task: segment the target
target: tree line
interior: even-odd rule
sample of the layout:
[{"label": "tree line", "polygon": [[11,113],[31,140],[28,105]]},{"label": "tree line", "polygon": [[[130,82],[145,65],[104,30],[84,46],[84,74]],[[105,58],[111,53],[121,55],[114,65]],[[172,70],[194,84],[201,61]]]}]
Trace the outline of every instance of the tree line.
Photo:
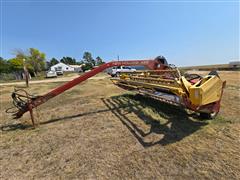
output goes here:
[{"label": "tree line", "polygon": [[67,56],[60,59],[53,58],[49,61],[46,60],[46,54],[35,48],[30,48],[25,51],[21,50],[14,50],[14,53],[15,57],[10,59],[5,59],[1,57],[0,58],[0,74],[6,73],[5,74],[11,73],[22,72],[23,70],[24,65],[25,65],[31,75],[36,76],[39,72],[48,70],[50,67],[60,62],[70,65],[83,65],[82,67],[84,71],[90,69],[91,69],[95,66],[98,66],[104,63],[103,59],[101,59],[98,55],[94,60],[91,53],[89,52],[85,52],[84,51],[82,60],[78,61],[74,58],[70,57]]}]

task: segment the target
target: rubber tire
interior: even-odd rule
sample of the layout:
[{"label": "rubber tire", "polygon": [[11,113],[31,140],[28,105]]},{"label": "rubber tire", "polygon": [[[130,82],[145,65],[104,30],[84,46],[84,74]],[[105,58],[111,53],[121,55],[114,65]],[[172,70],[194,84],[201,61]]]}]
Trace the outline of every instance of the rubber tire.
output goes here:
[{"label": "rubber tire", "polygon": [[212,113],[200,113],[200,118],[205,119],[213,119],[217,116],[218,112],[214,112]]}]

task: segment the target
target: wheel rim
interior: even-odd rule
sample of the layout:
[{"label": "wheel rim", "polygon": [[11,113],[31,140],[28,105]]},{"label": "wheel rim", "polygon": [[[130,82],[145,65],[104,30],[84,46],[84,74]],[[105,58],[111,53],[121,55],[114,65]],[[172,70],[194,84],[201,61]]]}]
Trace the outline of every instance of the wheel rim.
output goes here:
[{"label": "wheel rim", "polygon": [[218,112],[214,112],[210,113],[211,118],[213,118],[217,116]]}]

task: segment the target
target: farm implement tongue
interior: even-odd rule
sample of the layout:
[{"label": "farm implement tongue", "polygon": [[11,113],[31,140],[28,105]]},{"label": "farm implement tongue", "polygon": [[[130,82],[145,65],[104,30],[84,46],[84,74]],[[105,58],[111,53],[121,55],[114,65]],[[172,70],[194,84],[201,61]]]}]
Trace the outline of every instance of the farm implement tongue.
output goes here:
[{"label": "farm implement tongue", "polygon": [[14,107],[6,110],[7,113],[12,113],[14,118],[20,118],[24,113],[29,111],[33,126],[35,125],[33,114],[33,109],[52,98],[77,85],[91,77],[108,68],[116,66],[144,66],[149,70],[124,73],[120,73],[119,77],[115,78],[111,78],[112,82],[119,87],[150,97],[154,99],[185,108],[200,113],[200,116],[207,118],[213,118],[218,114],[220,107],[220,103],[224,87],[226,82],[222,81],[216,72],[212,72],[208,75],[203,77],[195,74],[182,75],[176,67],[168,64],[166,60],[162,55],[154,59],[141,60],[113,61],[102,65],[68,82],[41,96],[33,96],[29,94],[24,90],[15,90],[12,94],[12,96]]}]

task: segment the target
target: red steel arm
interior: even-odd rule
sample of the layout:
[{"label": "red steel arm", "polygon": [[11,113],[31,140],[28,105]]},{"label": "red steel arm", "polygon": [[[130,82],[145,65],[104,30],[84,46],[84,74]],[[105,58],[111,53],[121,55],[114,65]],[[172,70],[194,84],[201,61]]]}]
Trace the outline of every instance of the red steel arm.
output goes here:
[{"label": "red steel arm", "polygon": [[25,112],[30,111],[33,123],[34,124],[33,118],[32,115],[32,109],[44,103],[50,99],[77,85],[91,77],[99,73],[108,68],[115,66],[145,66],[152,70],[158,69],[162,69],[166,68],[166,65],[162,64],[162,62],[156,59],[154,60],[138,60],[118,61],[114,61],[101,65],[98,67],[64,84],[59,87],[58,87],[42,96],[37,97],[30,100],[22,107],[18,110],[18,112],[14,114],[15,118],[20,118]]}]

